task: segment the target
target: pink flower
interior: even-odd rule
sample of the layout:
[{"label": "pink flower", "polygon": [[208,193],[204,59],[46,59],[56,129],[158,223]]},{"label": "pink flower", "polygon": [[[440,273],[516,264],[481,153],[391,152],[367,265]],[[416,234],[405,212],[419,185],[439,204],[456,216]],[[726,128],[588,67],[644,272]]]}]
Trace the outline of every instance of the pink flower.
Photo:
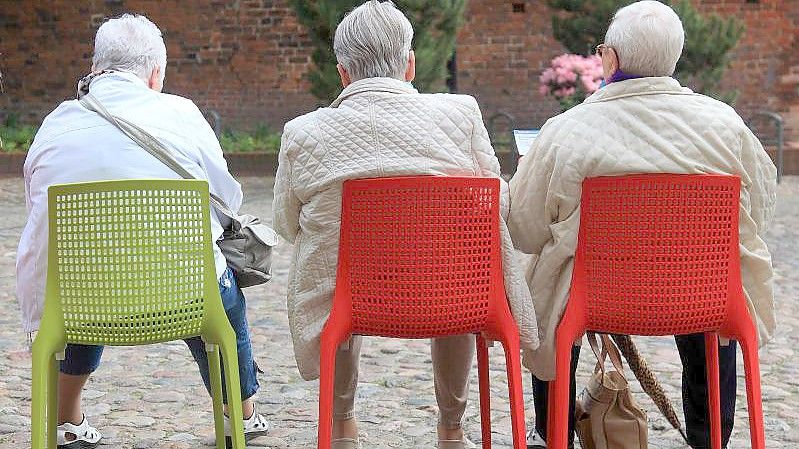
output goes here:
[{"label": "pink flower", "polygon": [[562,54],[552,59],[550,66],[543,71],[539,77],[539,92],[543,95],[551,95],[558,99],[564,99],[568,97],[573,97],[574,103],[578,103],[599,88],[603,75],[602,60],[597,56],[584,56],[573,54]]}]

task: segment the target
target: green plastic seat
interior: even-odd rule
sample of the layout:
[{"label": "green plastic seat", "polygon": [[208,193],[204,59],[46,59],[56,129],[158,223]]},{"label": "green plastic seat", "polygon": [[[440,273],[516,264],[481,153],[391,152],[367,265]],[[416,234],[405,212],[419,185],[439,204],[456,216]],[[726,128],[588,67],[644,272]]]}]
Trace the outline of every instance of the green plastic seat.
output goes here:
[{"label": "green plastic seat", "polygon": [[245,449],[235,334],[225,314],[216,277],[211,233],[208,183],[200,180],[123,180],[57,185],[48,189],[49,238],[47,279],[43,317],[32,351],[32,449],[56,448],[58,363],[67,343],[95,345],[128,346],[150,344],[200,336],[207,345],[211,383],[217,448],[225,448],[220,351],[224,365],[233,445],[236,449]]}]

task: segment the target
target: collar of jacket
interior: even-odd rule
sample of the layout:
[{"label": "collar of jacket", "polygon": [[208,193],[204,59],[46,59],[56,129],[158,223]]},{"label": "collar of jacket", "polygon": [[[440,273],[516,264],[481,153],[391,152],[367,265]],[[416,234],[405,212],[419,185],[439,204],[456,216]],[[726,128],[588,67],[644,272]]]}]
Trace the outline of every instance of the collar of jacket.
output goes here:
[{"label": "collar of jacket", "polygon": [[397,79],[384,77],[377,77],[375,78],[368,78],[356,81],[347,86],[341,93],[336,100],[331,103],[330,107],[335,108],[339,106],[343,101],[351,97],[359,94],[375,92],[398,94],[418,94],[418,91],[411,85],[403,81]]},{"label": "collar of jacket", "polygon": [[608,101],[620,98],[635,96],[659,94],[691,95],[695,94],[691,89],[681,86],[677,80],[671,77],[644,77],[642,78],[630,79],[609,84],[595,92],[583,102],[587,104]]}]

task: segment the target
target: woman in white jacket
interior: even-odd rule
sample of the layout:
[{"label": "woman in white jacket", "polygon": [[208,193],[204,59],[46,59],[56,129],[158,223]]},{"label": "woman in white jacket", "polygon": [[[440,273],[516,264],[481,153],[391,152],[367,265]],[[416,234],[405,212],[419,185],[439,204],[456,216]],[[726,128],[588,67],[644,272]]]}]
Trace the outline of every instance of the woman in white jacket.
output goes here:
[{"label": "woman in white jacket", "polygon": [[[672,76],[684,44],[684,32],[680,19],[671,8],[657,1],[640,1],[618,11],[610,25],[603,44],[598,47],[608,85],[587,98],[585,102],[547,122],[510,183],[512,209],[507,223],[518,249],[534,256],[527,272],[541,327],[541,346],[526,358],[534,373],[534,395],[538,438],[527,439],[529,447],[543,448],[546,429],[546,381],[554,378],[554,336],[568,297],[579,224],[581,185],[584,178],[635,173],[733,174],[741,177],[740,220],[741,267],[749,308],[763,345],[775,331],[771,259],[763,236],[774,207],[776,190],[776,169],[760,143],[730,106],[681,86]],[[676,341],[683,366],[683,400],[689,444],[695,449],[708,447],[704,341],[701,335],[677,336]],[[735,405],[735,344],[720,348],[722,411],[722,428],[725,446],[732,430]]]},{"label": "woman in white jacket", "polygon": [[[331,309],[337,262],[342,182],[347,179],[409,175],[446,175],[499,177],[500,170],[477,104],[472,97],[457,95],[421,95],[410,84],[415,74],[415,60],[411,45],[413,30],[407,18],[390,2],[370,0],[347,15],[336,29],[334,47],[344,90],[332,105],[294,119],[285,126],[281,147],[275,187],[274,226],[281,235],[296,246],[288,287],[288,313],[298,367],[305,380],[319,376],[319,336]],[[433,340],[432,347],[436,394],[440,411],[438,431],[440,448],[464,448],[461,421],[466,405],[469,374],[474,352],[474,339],[469,335]],[[357,427],[353,412],[354,392],[357,381],[360,341],[356,336],[347,347],[339,350],[336,363],[333,436],[335,448],[357,448]],[[532,302],[519,270],[513,269],[512,244],[503,218],[502,225],[507,290],[513,312],[519,322],[523,347],[537,347],[537,333]],[[502,210],[504,218],[508,209],[507,185],[502,181]]]}]

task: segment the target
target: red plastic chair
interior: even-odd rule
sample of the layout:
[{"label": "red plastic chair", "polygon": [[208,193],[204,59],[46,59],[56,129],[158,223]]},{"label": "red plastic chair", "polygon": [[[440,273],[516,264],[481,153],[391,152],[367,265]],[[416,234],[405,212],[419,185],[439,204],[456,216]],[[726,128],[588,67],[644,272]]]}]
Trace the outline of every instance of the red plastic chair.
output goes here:
[{"label": "red plastic chair", "polygon": [[520,366],[518,329],[509,309],[504,286],[501,258],[499,210],[500,185],[498,179],[423,176],[414,177],[350,180],[344,182],[337,278],[332,311],[321,336],[320,384],[318,449],[329,449],[331,442],[333,389],[336,350],[352,334],[401,338],[429,338],[473,333],[477,335],[477,344],[483,448],[490,448],[491,435],[487,345],[483,336],[501,342],[505,350],[514,445],[516,449],[525,449],[525,428]]},{"label": "red plastic chair", "polygon": [[567,447],[570,362],[571,346],[588,330],[606,333],[656,336],[705,333],[712,449],[721,449],[721,428],[719,382],[718,335],[729,337],[740,342],[744,357],[752,449],[765,449],[757,338],[756,330],[748,311],[741,280],[738,231],[740,179],[736,176],[652,174],[585,179],[582,186],[580,226],[569,302],[556,333],[556,380],[550,384],[548,440],[550,449],[563,449]]}]

